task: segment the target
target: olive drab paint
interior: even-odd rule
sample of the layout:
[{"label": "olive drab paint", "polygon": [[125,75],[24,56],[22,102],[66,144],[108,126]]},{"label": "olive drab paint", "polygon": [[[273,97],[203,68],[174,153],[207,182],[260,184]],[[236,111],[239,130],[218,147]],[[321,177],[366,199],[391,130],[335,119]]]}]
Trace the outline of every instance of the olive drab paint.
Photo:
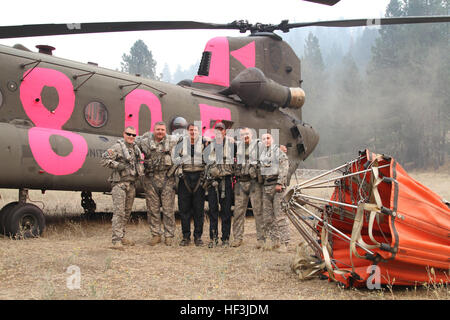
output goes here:
[{"label": "olive drab paint", "polygon": [[[211,59],[209,63],[189,86],[176,85],[143,78],[99,67],[59,58],[51,55],[24,50],[20,45],[15,48],[0,45],[0,63],[2,70],[0,77],[0,90],[2,98],[0,109],[0,148],[5,151],[0,154],[0,187],[51,190],[65,190],[102,192],[109,191],[108,171],[100,166],[100,155],[115,143],[127,126],[133,126],[140,135],[153,130],[155,122],[164,121],[169,129],[172,120],[180,116],[190,122],[201,121],[201,135],[212,138],[214,125],[219,121],[228,121],[233,129],[244,126],[256,129],[280,129],[280,143],[287,146],[292,172],[302,160],[311,153],[318,141],[318,136],[313,129],[303,123],[300,109],[283,108],[271,101],[270,105],[250,106],[238,98],[217,92],[226,90],[237,75],[248,68],[259,68],[268,77],[282,86],[300,87],[300,62],[290,47],[274,34],[245,37],[219,37],[211,39],[205,48]],[[91,103],[102,107],[101,116]]]}]

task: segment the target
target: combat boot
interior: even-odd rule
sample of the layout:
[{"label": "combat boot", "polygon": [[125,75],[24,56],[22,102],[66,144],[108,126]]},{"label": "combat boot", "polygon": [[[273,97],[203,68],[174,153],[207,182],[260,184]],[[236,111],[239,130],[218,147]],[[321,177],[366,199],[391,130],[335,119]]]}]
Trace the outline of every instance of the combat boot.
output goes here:
[{"label": "combat boot", "polygon": [[165,237],[165,245],[167,246],[171,246],[173,242],[173,237]]},{"label": "combat boot", "polygon": [[111,247],[109,248],[123,251],[124,250],[123,243],[122,245],[121,241],[117,241],[113,242]]},{"label": "combat boot", "polygon": [[161,236],[159,235],[154,235],[149,242],[150,247],[151,246],[154,246],[159,243],[161,242]]},{"label": "combat boot", "polygon": [[265,243],[265,241],[263,240],[258,240],[256,245],[256,249],[260,249],[264,247]]},{"label": "combat boot", "polygon": [[215,239],[211,239],[208,245],[208,248],[212,248],[217,246],[218,244],[218,240],[216,237]]},{"label": "combat boot", "polygon": [[243,241],[241,240],[243,239],[234,239],[232,243],[231,242],[231,247],[237,247],[241,246]]},{"label": "combat boot", "polygon": [[203,246],[203,241],[199,238],[195,238],[194,240],[195,246],[200,247],[198,246]]},{"label": "combat boot", "polygon": [[121,243],[124,246],[134,246],[135,244],[136,243],[132,240],[130,240],[126,238],[122,238]]},{"label": "combat boot", "polygon": [[182,246],[189,246],[191,240],[189,239],[191,238],[183,238],[180,243],[179,245]]}]

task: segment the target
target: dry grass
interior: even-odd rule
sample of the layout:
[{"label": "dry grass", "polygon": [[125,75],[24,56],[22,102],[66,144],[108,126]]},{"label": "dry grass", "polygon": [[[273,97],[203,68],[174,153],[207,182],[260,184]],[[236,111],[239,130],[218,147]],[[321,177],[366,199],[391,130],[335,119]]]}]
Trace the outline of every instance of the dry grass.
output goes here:
[{"label": "dry grass", "polygon": [[[94,219],[89,220],[80,216],[81,209],[79,194],[68,192],[48,192],[43,196],[38,192],[30,192],[30,199],[44,201],[47,221],[47,229],[41,238],[15,241],[5,237],[0,237],[0,299],[277,299],[450,299],[449,287],[440,283],[410,288],[385,287],[381,290],[353,289],[347,290],[325,280],[299,281],[289,267],[295,251],[295,244],[299,243],[301,237],[291,225],[292,243],[288,254],[255,250],[256,237],[253,217],[246,219],[244,245],[238,248],[180,247],[178,243],[181,237],[181,228],[178,221],[175,245],[168,247],[162,244],[152,247],[146,244],[149,239],[149,229],[144,214],[135,214],[127,227],[127,234],[136,242],[136,246],[120,251],[109,249],[111,234],[111,214],[100,214]],[[444,197],[450,198],[450,174],[439,181],[441,175],[433,176],[418,172],[411,175],[432,189],[441,190]],[[72,265],[79,266],[81,273],[81,289],[69,290],[66,285],[67,268]],[[100,212],[111,212],[110,196],[93,194]],[[0,190],[2,205],[17,199],[17,191]],[[145,211],[145,201],[137,199],[133,209],[137,211]],[[208,223],[205,222],[203,240],[208,241]]]}]

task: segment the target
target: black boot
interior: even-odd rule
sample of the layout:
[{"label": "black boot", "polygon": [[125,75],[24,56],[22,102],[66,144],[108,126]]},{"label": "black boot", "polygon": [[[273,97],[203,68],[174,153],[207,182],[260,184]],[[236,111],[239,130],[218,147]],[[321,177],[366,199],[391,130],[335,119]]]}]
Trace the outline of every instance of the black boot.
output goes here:
[{"label": "black boot", "polygon": [[179,245],[182,246],[188,246],[190,243],[190,238],[183,238]]},{"label": "black boot", "polygon": [[195,238],[194,241],[195,246],[203,246],[203,241],[199,238]]}]

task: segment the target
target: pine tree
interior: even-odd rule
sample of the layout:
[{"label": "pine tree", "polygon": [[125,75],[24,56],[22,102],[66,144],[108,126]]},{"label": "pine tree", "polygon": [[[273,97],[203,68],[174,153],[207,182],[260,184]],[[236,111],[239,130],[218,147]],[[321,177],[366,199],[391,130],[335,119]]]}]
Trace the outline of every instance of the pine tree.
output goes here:
[{"label": "pine tree", "polygon": [[[379,152],[390,153],[400,161],[418,167],[431,166],[436,167],[444,163],[448,150],[445,136],[450,128],[449,119],[449,89],[450,85],[448,27],[444,24],[421,24],[417,25],[383,26],[380,30],[380,36],[373,48],[373,57],[368,69],[368,83],[372,90],[368,101],[378,112],[375,116],[379,125],[376,139]],[[448,9],[448,2],[439,0],[391,0],[386,11],[386,16],[409,16],[446,14]]]},{"label": "pine tree", "polygon": [[172,82],[172,77],[169,66],[166,62],[162,71],[162,73],[161,80],[167,82]]},{"label": "pine tree", "polygon": [[130,54],[128,55],[124,53],[122,57],[121,67],[121,71],[126,72],[132,74],[138,74],[143,77],[154,79],[158,80],[159,78],[156,74],[156,62],[153,58],[152,52],[148,48],[146,44],[141,40],[137,40],[131,48],[130,50]]}]

